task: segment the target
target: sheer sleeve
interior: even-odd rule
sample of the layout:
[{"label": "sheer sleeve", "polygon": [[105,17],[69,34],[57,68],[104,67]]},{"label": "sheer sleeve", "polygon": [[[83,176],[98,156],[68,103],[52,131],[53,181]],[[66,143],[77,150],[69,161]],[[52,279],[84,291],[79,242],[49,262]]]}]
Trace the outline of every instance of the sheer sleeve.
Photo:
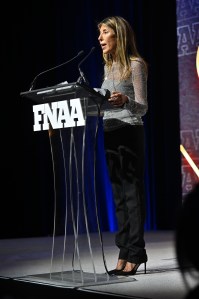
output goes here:
[{"label": "sheer sleeve", "polygon": [[142,116],[146,113],[148,109],[147,96],[147,74],[145,66],[143,62],[140,59],[138,60],[131,61],[132,73],[133,92],[127,95],[129,101],[125,104],[126,108],[130,110],[135,114]]}]

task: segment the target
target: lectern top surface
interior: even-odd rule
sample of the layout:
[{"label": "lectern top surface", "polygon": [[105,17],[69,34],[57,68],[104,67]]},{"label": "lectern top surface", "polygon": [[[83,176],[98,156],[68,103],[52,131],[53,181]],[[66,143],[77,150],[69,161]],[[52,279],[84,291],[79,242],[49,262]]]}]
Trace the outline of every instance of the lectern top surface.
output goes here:
[{"label": "lectern top surface", "polygon": [[77,82],[72,83],[60,84],[53,86],[47,87],[39,89],[32,90],[19,93],[23,97],[28,98],[38,103],[51,102],[55,101],[56,96],[68,96],[68,98],[77,97],[90,97],[94,98],[100,103],[109,98],[111,93],[107,90],[98,89],[94,89],[84,84],[81,84]]}]

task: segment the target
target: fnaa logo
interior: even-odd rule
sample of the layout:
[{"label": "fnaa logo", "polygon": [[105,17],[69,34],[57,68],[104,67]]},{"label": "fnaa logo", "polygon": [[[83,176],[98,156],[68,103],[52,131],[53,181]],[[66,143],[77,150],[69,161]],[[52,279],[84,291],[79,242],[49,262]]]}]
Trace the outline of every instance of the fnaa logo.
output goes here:
[{"label": "fnaa logo", "polygon": [[53,129],[58,129],[72,127],[81,126],[85,126],[85,120],[83,114],[80,98],[76,98],[76,99],[67,100],[49,103],[47,103],[36,105],[33,106],[34,120],[33,130],[36,131],[49,130],[50,128],[50,123]]}]

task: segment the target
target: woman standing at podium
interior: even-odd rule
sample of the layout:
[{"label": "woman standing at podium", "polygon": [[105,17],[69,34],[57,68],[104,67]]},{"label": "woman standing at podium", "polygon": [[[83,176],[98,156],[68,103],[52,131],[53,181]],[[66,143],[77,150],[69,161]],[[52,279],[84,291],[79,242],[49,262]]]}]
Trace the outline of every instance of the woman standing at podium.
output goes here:
[{"label": "woman standing at podium", "polygon": [[115,204],[118,226],[118,230],[115,237],[115,243],[119,250],[119,254],[115,269],[108,272],[111,275],[135,275],[140,264],[144,264],[146,274],[146,268],[147,256],[145,247],[144,232],[144,228],[146,209],[145,204],[144,181],[145,146],[144,145],[144,129],[142,117],[146,114],[148,108],[147,101],[147,65],[143,58],[139,55],[136,45],[134,32],[130,25],[123,17],[116,16],[106,18],[98,23],[99,34],[98,38],[102,51],[104,62],[104,79],[101,87],[110,91],[111,95],[109,101],[110,107],[105,110],[103,118],[104,128],[104,137],[106,156],[109,173]]}]

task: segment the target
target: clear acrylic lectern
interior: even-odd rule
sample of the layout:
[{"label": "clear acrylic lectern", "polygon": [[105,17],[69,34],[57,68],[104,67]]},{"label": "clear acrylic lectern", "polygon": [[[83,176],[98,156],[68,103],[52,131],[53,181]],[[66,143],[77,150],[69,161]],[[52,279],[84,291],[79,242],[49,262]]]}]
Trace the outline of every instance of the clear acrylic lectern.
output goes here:
[{"label": "clear acrylic lectern", "polygon": [[[110,95],[109,90],[93,89],[86,85],[76,82],[69,84],[60,84],[52,87],[24,92],[20,93],[22,97],[33,101],[34,124],[33,128],[35,131],[46,130],[49,136],[54,183],[54,222],[52,242],[52,252],[50,262],[49,273],[47,273],[26,277],[27,280],[62,285],[72,287],[97,284],[105,284],[119,279],[108,275],[98,212],[98,200],[96,192],[96,152],[98,140],[98,132],[99,128],[102,124],[101,112]],[[101,255],[100,268],[98,271],[95,264],[95,252],[93,252],[93,244],[96,250],[101,250]],[[96,238],[96,233],[93,241],[93,231],[97,231],[97,241]],[[86,247],[86,263],[84,262]],[[84,249],[82,252],[82,245]]]}]

